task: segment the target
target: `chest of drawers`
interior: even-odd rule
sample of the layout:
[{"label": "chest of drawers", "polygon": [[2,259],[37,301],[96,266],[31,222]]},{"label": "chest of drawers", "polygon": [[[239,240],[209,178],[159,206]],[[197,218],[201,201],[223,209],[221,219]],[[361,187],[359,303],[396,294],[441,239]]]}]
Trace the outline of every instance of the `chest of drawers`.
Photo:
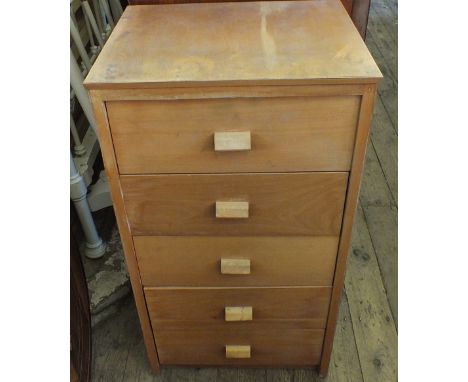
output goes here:
[{"label": "chest of drawers", "polygon": [[327,374],[344,276],[377,83],[382,76],[339,0],[315,0],[291,2],[262,2],[132,6],[127,8],[85,81],[91,97],[123,246],[150,364],[156,373],[161,365],[290,366],[317,366],[322,375]]}]

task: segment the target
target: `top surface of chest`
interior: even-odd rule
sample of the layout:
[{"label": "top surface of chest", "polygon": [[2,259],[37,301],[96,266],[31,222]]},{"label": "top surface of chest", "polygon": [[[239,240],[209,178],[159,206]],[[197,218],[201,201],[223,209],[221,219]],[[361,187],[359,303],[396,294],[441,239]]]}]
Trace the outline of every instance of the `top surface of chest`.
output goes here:
[{"label": "top surface of chest", "polygon": [[119,87],[187,86],[255,83],[263,84],[299,83],[303,84],[324,83],[352,83],[375,82],[381,78],[381,74],[360,36],[339,0],[311,0],[307,1],[225,3],[131,6],[127,8],[87,77],[85,84],[88,88]]}]

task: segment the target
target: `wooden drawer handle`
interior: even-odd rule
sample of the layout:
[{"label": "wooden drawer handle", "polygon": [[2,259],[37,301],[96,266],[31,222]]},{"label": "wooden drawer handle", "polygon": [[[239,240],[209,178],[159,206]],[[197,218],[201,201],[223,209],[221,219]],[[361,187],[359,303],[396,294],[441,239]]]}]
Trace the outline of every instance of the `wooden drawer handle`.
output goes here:
[{"label": "wooden drawer handle", "polygon": [[251,356],[251,349],[250,345],[226,345],[226,358],[250,358]]},{"label": "wooden drawer handle", "polygon": [[222,258],[221,261],[221,273],[224,274],[239,275],[243,275],[250,274],[250,259],[226,259]]},{"label": "wooden drawer handle", "polygon": [[251,150],[251,135],[249,130],[244,132],[214,132],[214,143],[215,151],[240,151]]},{"label": "wooden drawer handle", "polygon": [[216,218],[249,218],[249,203],[244,201],[216,201]]},{"label": "wooden drawer handle", "polygon": [[225,321],[251,321],[253,318],[253,310],[251,306],[242,306],[240,307],[225,307]]}]

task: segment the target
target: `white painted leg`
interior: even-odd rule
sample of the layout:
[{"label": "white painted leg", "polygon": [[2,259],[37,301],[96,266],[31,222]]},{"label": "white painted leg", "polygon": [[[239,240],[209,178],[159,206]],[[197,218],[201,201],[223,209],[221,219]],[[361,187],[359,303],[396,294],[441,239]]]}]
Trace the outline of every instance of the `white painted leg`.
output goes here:
[{"label": "white painted leg", "polygon": [[86,242],[85,251],[85,256],[95,259],[103,256],[106,247],[99,235],[96,229],[87,200],[87,189],[82,178],[79,174],[76,168],[72,155],[70,153],[70,188],[71,198],[75,207],[84,232]]},{"label": "white painted leg", "polygon": [[70,128],[74,143],[74,151],[75,155],[79,156],[83,156],[87,153],[86,148],[82,143],[80,138],[74,121],[71,115],[70,116]]},{"label": "white painted leg", "polygon": [[106,1],[108,0],[100,0],[103,11],[106,18],[107,23],[110,25],[111,29],[113,29],[115,25],[108,2]]},{"label": "white painted leg", "polygon": [[70,77],[71,85],[80,104],[85,114],[85,115],[94,131],[96,132],[96,126],[94,118],[92,111],[92,107],[86,90],[83,85],[83,75],[81,71],[71,50],[70,51]]},{"label": "white painted leg", "polygon": [[87,18],[89,21],[93,30],[95,36],[101,49],[104,45],[104,40],[103,40],[99,25],[98,24],[87,1],[82,1],[82,6]]},{"label": "white painted leg", "polygon": [[110,0],[110,5],[114,18],[114,22],[117,23],[117,22],[120,18],[123,12],[123,10],[120,0]]},{"label": "white painted leg", "polygon": [[87,51],[81,39],[80,34],[80,33],[72,18],[70,18],[70,33],[81,58],[82,59],[87,71],[91,70],[91,62]]},{"label": "white painted leg", "polygon": [[105,171],[101,171],[99,180],[90,187],[90,191],[88,195],[88,201],[91,211],[96,211],[112,205],[112,201],[110,193],[110,190]]},{"label": "white painted leg", "polygon": [[[104,28],[105,22],[103,14],[99,0],[92,0],[92,3],[96,21],[99,29],[101,38],[105,40],[105,32]],[[88,2],[84,1],[83,5]]]}]

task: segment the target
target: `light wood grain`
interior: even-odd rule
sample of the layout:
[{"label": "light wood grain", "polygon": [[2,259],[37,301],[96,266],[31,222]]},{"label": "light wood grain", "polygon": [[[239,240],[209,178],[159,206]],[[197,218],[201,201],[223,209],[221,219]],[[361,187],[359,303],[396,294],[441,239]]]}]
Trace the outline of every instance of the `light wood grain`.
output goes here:
[{"label": "light wood grain", "polygon": [[[130,235],[185,235],[217,237],[290,236],[341,236],[333,287],[231,288],[145,288],[145,292],[171,293],[171,300],[179,303],[175,308],[163,298],[156,304],[148,304],[158,347],[177,360],[186,352],[191,353],[191,365],[199,355],[203,364],[221,361],[225,344],[252,345],[252,356],[246,365],[267,365],[285,349],[295,366],[305,354],[293,353],[282,338],[276,340],[282,345],[272,350],[271,344],[254,345],[255,339],[263,330],[280,335],[302,329],[301,338],[305,339],[309,328],[326,328],[320,339],[321,354],[308,353],[306,365],[320,362],[321,375],[327,373],[353,217],[356,204],[376,82],[381,76],[365,47],[354,40],[357,35],[337,0],[324,0],[319,2],[251,3],[231,14],[232,4],[153,8],[155,16],[148,23],[142,23],[153,11],[128,10],[115,30],[107,46],[109,50],[101,54],[95,66],[99,79],[91,72],[87,83],[90,88],[120,88],[113,95],[104,91],[94,94],[101,109],[100,129],[104,124],[108,158],[117,187],[113,187],[123,229],[126,255],[133,256],[132,286],[141,288],[135,295],[145,338],[148,343],[148,312],[143,311],[145,301],[141,294],[142,285]],[[125,142],[140,134],[140,152],[161,152],[155,142],[166,148],[178,141],[183,143],[173,157],[157,161],[149,155],[141,159],[147,163],[146,168],[136,161],[127,168]],[[220,131],[251,131],[251,151],[215,152],[213,134]],[[216,219],[216,201],[249,202],[249,219]],[[253,289],[279,289],[259,320],[255,302],[268,301],[270,294],[249,302],[234,300],[248,290],[251,297]],[[289,142],[280,135],[271,140],[277,145],[262,146],[262,135],[256,134],[257,126],[268,126],[289,112],[291,118],[285,122],[280,120],[276,132],[290,138]],[[226,307],[251,306],[256,312],[254,321],[224,322]],[[286,85],[327,85],[317,91],[328,95],[322,98],[298,96],[308,89],[286,90],[283,98],[280,87]],[[326,305],[300,303],[303,290],[327,290]],[[178,295],[180,290],[196,293],[202,290],[216,296],[205,308],[205,317],[192,301],[203,301],[207,297]],[[179,27],[174,35],[154,31],[171,31],[174,20],[184,20],[187,28],[196,27],[197,31],[182,39]],[[203,329],[215,331],[223,341],[215,344],[201,342]],[[246,85],[241,98],[214,97],[215,94],[234,94],[232,87]],[[207,148],[216,158],[231,155],[237,158],[208,163]],[[190,55],[183,46],[194,36],[203,37],[200,45],[190,44]],[[249,89],[262,85],[265,98],[249,95]],[[254,277],[255,266],[252,262],[252,275],[219,275],[220,257],[216,261],[219,277]],[[277,352],[255,361],[257,348]],[[196,111],[177,119],[181,109],[190,109],[189,104],[198,106]],[[303,309],[312,306],[322,311],[302,318]],[[184,348],[176,346],[182,332],[184,341],[197,340]],[[252,38],[240,48],[231,44],[246,36]],[[339,95],[332,93],[346,84],[357,84]],[[170,312],[167,317],[154,317],[156,306],[166,312]],[[294,39],[294,33],[309,32],[310,39]],[[312,115],[302,114],[310,103],[318,111]],[[250,25],[258,27],[260,40],[254,39]],[[206,85],[211,87],[201,101],[196,99]],[[178,309],[187,303],[184,317],[177,318]],[[184,131],[180,120],[196,122]],[[112,138],[106,118],[106,107],[111,117]],[[123,125],[127,136],[118,142],[119,131]],[[226,26],[235,39],[222,38]],[[302,289],[286,299],[283,294],[292,289]],[[197,112],[200,120],[208,121],[205,132],[197,121]],[[310,142],[310,130],[318,137],[314,147]],[[158,342],[169,332],[173,342]],[[236,325],[235,338],[230,338],[230,325]],[[202,140],[192,134],[192,130],[203,132]],[[150,359],[156,371],[159,366],[150,353]],[[177,128],[168,128],[164,121],[172,121]],[[311,129],[308,120],[318,124],[317,130]],[[324,147],[330,148],[329,157],[323,157]],[[226,18],[212,17],[221,10]],[[278,304],[283,298],[286,315]],[[225,57],[241,51],[244,56]],[[130,61],[125,58],[132,52],[137,52]],[[275,85],[273,92],[266,90],[267,85]],[[323,124],[329,121],[332,128],[325,129]],[[169,36],[173,45],[166,51]],[[288,365],[284,357],[278,364]],[[306,149],[317,148],[313,155]],[[138,43],[129,44],[138,35]],[[345,199],[349,173],[349,191]],[[248,156],[258,154],[253,162]],[[242,331],[247,334],[237,342]],[[341,84],[333,90],[327,86]],[[136,149],[131,158],[138,157]],[[290,28],[291,19],[296,28]]]},{"label": "light wood grain", "polygon": [[232,219],[247,218],[249,217],[249,203],[242,201],[216,201],[215,206],[215,214],[216,218],[228,218]]},{"label": "light wood grain", "polygon": [[335,0],[316,1],[222,3],[200,4],[128,6],[87,77],[85,83],[89,88],[102,86],[130,86],[185,85],[234,82],[239,84],[248,81],[269,82],[287,82],[294,79],[312,83],[316,80],[337,79],[343,82],[360,82],[379,79],[381,75],[359,34],[341,3]]},{"label": "light wood grain", "polygon": [[112,139],[108,123],[105,105],[103,101],[98,95],[91,91],[90,96],[94,114],[98,128],[99,140],[107,176],[110,186],[112,199],[125,257],[127,267],[131,283],[146,348],[150,366],[154,373],[159,373],[160,370],[158,356],[144,296],[132,239],[125,209],[115,155],[113,149]]},{"label": "light wood grain", "polygon": [[[369,10],[370,0],[341,0],[341,2],[350,16],[352,16],[352,19],[355,25],[364,40],[366,34],[367,22]],[[194,3],[202,2],[207,3],[216,2],[233,1],[231,0],[129,0],[129,4],[133,5],[150,4],[169,4]],[[248,1],[246,0],[235,0],[238,1]]]},{"label": "light wood grain", "polygon": [[[266,174],[218,175],[165,175],[143,176],[121,176],[120,180],[122,185],[128,219],[133,235],[338,235],[341,228],[341,222],[348,177],[346,173],[323,173]],[[216,200],[240,198],[249,202],[249,219],[216,219],[214,211]]]},{"label": "light wood grain", "polygon": [[295,81],[294,84],[277,86],[265,85],[258,85],[254,83],[248,84],[241,86],[212,84],[211,86],[193,87],[177,87],[133,88],[135,89],[121,88],[105,88],[93,89],[93,92],[108,102],[115,101],[165,101],[219,99],[254,98],[317,97],[340,96],[361,96],[366,88],[366,84],[359,83],[355,84],[338,83],[327,81],[321,84],[309,85],[305,85],[299,81]]},{"label": "light wood grain", "polygon": [[[323,330],[305,329],[292,329],[279,331],[264,324],[264,326],[253,330],[234,327],[224,329],[200,330],[188,328],[184,331],[176,330],[160,330],[155,333],[156,340],[162,365],[220,365],[239,366],[243,365],[264,366],[315,366],[319,361],[323,338]],[[251,358],[243,359],[225,359],[225,344],[249,344],[251,348]]]},{"label": "light wood grain", "polygon": [[346,266],[346,261],[350,247],[353,223],[358,201],[368,138],[370,132],[373,108],[376,91],[376,85],[369,85],[364,95],[362,101],[352,165],[346,199],[346,204],[343,219],[343,228],[341,232],[337,261],[333,285],[332,298],[331,297],[329,317],[326,330],[322,356],[319,371],[322,376],[326,376],[328,371],[337,319],[341,295],[344,283],[344,279]]},{"label": "light wood grain", "polygon": [[352,0],[352,9],[350,14],[355,25],[364,40],[366,37],[367,28],[369,13],[369,8],[372,0]]},{"label": "light wood grain", "polygon": [[[383,189],[380,175],[371,179],[362,186],[373,185],[366,193],[367,202],[371,201],[372,205],[365,205],[366,213],[370,210],[368,223],[372,238],[366,232],[362,241],[365,250],[352,253],[353,268],[348,274],[354,276],[346,282],[350,297],[350,306],[353,318],[345,316],[342,324],[346,326],[345,336],[356,336],[360,355],[356,354],[354,339],[340,338],[340,331],[334,345],[340,352],[334,352],[328,381],[372,381],[395,378],[396,356],[396,334],[391,334],[392,318],[389,313],[381,278],[390,276],[392,258],[387,258],[388,254],[393,254],[391,239],[394,222],[393,216],[387,211],[390,205],[378,205],[390,191]],[[318,381],[315,371],[283,369],[276,370],[254,369],[250,370],[174,368],[158,377],[150,377],[145,360],[139,355],[143,350],[139,328],[129,331],[136,316],[122,327],[103,326],[100,337],[108,342],[106,349],[96,347],[97,353],[95,380],[150,381],[154,380],[169,381],[181,380],[200,381],[222,380],[231,381]],[[167,84],[170,88],[162,88],[160,82],[153,88],[137,88],[142,84],[124,84],[134,89],[115,89],[113,84],[106,90],[98,90],[94,93],[100,101],[131,100],[151,101],[208,98],[265,97],[272,98],[276,97],[358,95],[362,94],[363,85],[343,85],[346,79],[314,79],[322,85],[304,86],[301,79],[278,80],[295,86],[252,86],[261,83],[276,83],[270,79],[259,79],[250,81],[248,86],[227,86],[216,82],[197,83],[193,89],[180,86],[195,85],[181,82]],[[395,94],[397,69],[394,64],[396,60],[395,38],[387,32],[396,28],[396,11],[392,11],[392,20],[388,18],[385,12],[378,9],[371,13],[370,34],[371,48],[382,56],[386,77],[391,77],[393,82],[390,87],[385,85],[380,92],[383,107],[377,110],[380,125],[376,130],[374,158],[376,167],[383,166],[396,202],[396,187],[393,156],[386,157],[386,150],[394,150],[396,146],[390,139],[390,146],[381,143],[390,136],[382,127],[396,129],[396,111]],[[176,245],[175,251],[166,253],[166,257],[184,251],[186,256],[179,255],[171,269],[179,268],[185,275],[175,272],[178,280],[188,280],[189,285],[197,282],[196,272],[203,267],[191,269],[185,263],[192,252],[192,245],[186,244],[177,246],[178,240],[166,245]],[[252,275],[223,275],[236,281],[255,276],[255,262],[252,262]],[[380,248],[381,264],[376,263],[372,241]],[[219,274],[219,256],[210,263],[211,269]],[[219,343],[216,348],[220,358],[225,357],[224,350],[225,343]],[[203,262],[201,253],[210,251],[193,250],[193,255]],[[284,270],[288,268],[287,263],[277,263],[278,268]],[[393,1],[384,1],[392,9],[396,8]],[[216,239],[210,236],[196,238],[209,241]],[[167,343],[172,344],[174,338],[168,333]],[[275,337],[274,344],[281,342],[281,338]],[[377,0],[372,2],[373,7],[382,2]],[[191,242],[194,237],[186,237],[184,241]],[[362,226],[358,222],[358,233],[362,232]],[[277,334],[276,326],[269,334]],[[362,362],[364,377],[359,370]],[[271,240],[270,236],[257,238]],[[171,286],[171,277],[165,279]],[[108,322],[113,324],[120,316]],[[224,246],[214,245],[221,251]],[[239,238],[234,236],[229,238],[234,241]],[[371,260],[367,260],[366,253],[370,255]],[[293,168],[283,171],[298,171]],[[231,172],[240,171],[233,167]],[[379,232],[385,228],[385,235]],[[217,334],[210,331],[209,336]],[[302,268],[314,268],[306,265]],[[356,330],[353,335],[352,325]],[[266,260],[274,258],[265,256]],[[208,83],[213,86],[204,87]],[[175,237],[169,239],[183,239]]]},{"label": "light wood grain", "polygon": [[[197,328],[223,328],[231,325],[255,327],[265,323],[275,324],[281,327],[294,327],[308,329],[320,329],[325,327],[328,311],[331,287],[292,287],[258,288],[246,287],[244,288],[145,288],[145,295],[152,324],[154,330],[180,329]],[[255,312],[255,320],[233,323],[225,321],[225,306],[250,306]]]},{"label": "light wood grain", "polygon": [[251,357],[251,349],[250,345],[226,345],[225,351],[226,357],[227,358],[242,359]]},{"label": "light wood grain", "polygon": [[[256,89],[252,88],[243,98],[194,99],[147,101],[115,101],[107,103],[107,107],[119,169],[121,174],[209,172],[268,172],[291,171],[348,171],[350,167],[361,96],[355,96],[302,97],[300,88],[295,91],[298,96],[284,97],[280,89],[270,90],[276,97],[255,97]],[[251,151],[216,152],[212,135],[221,128],[227,130],[249,129],[252,139]]]},{"label": "light wood grain", "polygon": [[234,321],[252,321],[253,317],[253,310],[251,306],[234,307],[228,306],[230,307],[225,307],[225,321],[229,322]]},{"label": "light wood grain", "polygon": [[283,285],[300,286],[312,285],[321,286],[332,286],[338,243],[338,236],[324,236],[318,237],[308,236],[274,237],[270,236],[262,237],[186,236],[182,237],[168,236],[135,236],[134,241],[142,282],[146,286],[279,286]]},{"label": "light wood grain", "polygon": [[226,275],[245,275],[250,274],[251,264],[250,259],[232,259],[222,258],[220,264],[221,262],[221,274]]},{"label": "light wood grain", "polygon": [[214,132],[214,151],[243,151],[251,149],[251,136],[250,131],[240,132],[223,132]]}]

